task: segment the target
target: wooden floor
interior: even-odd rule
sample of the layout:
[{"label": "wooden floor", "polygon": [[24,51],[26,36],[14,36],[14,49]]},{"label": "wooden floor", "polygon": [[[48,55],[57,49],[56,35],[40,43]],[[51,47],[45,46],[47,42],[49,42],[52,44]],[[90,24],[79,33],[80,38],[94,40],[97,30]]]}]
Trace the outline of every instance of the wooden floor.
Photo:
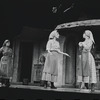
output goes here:
[{"label": "wooden floor", "polygon": [[89,92],[91,91],[89,90],[84,89],[80,90],[76,88],[64,88],[50,89],[49,86],[46,90],[44,87],[38,86],[22,85],[12,85],[8,88],[0,87],[0,100],[2,99],[7,100],[100,100],[100,90],[97,90],[93,93]]},{"label": "wooden floor", "polygon": [[[37,90],[49,91],[62,92],[62,93],[65,92],[70,92],[83,93],[89,93],[90,95],[91,91],[86,89],[81,89],[81,90],[77,88],[62,88],[60,87],[56,89],[51,89],[50,87],[46,88],[45,88],[41,86],[37,86],[23,85],[11,85],[10,88],[15,88],[24,89]],[[91,94],[100,94],[100,90],[94,90],[96,91]]]}]

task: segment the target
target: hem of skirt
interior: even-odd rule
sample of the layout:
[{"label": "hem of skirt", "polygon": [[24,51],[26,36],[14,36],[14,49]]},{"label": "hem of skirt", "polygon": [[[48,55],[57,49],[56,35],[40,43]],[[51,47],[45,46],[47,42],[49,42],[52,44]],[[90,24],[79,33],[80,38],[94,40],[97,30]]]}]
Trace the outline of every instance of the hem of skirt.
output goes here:
[{"label": "hem of skirt", "polygon": [[57,82],[57,75],[55,75],[45,72],[43,72],[42,77],[42,79],[41,80],[53,82]]}]

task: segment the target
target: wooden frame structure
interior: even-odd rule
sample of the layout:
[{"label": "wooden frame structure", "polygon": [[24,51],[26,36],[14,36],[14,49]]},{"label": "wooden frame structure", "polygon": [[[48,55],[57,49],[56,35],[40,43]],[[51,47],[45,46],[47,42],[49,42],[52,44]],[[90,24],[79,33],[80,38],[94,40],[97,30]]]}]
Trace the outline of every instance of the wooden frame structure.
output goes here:
[{"label": "wooden frame structure", "polygon": [[92,19],[94,20],[89,20],[79,21],[71,22],[58,25],[55,29],[61,29],[68,28],[72,28],[82,26],[99,26],[100,24],[100,19]]}]

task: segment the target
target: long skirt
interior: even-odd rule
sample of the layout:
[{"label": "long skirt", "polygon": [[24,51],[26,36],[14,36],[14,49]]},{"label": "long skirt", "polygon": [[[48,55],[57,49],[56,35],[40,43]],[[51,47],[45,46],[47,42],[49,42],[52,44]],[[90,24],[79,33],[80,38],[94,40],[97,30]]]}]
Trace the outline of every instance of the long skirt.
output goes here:
[{"label": "long skirt", "polygon": [[77,82],[91,83],[96,83],[97,82],[96,75],[96,68],[94,59],[91,53],[89,52],[82,52],[82,54],[79,58],[78,66],[78,70],[76,71],[78,71]]},{"label": "long skirt", "polygon": [[53,50],[52,55],[49,53],[47,54],[45,62],[42,76],[42,80],[53,82],[56,82],[57,81],[58,71],[58,53],[54,51]]},{"label": "long skirt", "polygon": [[0,64],[0,76],[5,77],[12,77],[12,61],[11,57],[5,56],[4,55],[1,59]]}]

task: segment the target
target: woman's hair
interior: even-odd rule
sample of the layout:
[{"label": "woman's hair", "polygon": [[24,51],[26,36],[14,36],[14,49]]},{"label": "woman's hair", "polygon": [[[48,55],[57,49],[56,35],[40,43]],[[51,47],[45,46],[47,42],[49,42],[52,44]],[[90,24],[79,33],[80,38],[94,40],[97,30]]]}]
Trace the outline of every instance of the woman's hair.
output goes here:
[{"label": "woman's hair", "polygon": [[85,30],[85,35],[90,38],[93,43],[95,43],[92,32],[89,30]]},{"label": "woman's hair", "polygon": [[6,43],[11,42],[9,40],[5,40],[3,44],[3,46],[6,46]]},{"label": "woman's hair", "polygon": [[95,55],[96,49],[95,44],[94,42],[92,45],[91,52],[94,57]]},{"label": "woman's hair", "polygon": [[52,38],[57,37],[58,33],[59,34],[57,30],[55,30],[51,32],[49,36],[49,39],[54,39]]}]

